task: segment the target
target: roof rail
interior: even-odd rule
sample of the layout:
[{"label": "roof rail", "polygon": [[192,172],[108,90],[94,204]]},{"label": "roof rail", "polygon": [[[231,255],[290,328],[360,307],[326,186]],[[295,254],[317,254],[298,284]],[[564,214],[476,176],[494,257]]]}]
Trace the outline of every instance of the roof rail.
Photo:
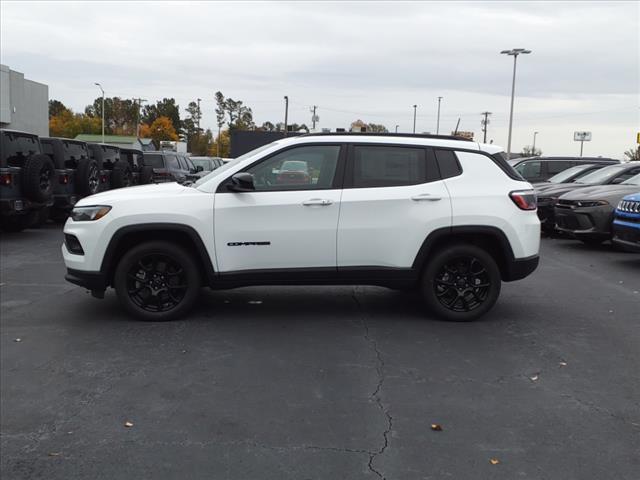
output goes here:
[{"label": "roof rail", "polygon": [[474,142],[471,139],[459,136],[447,135],[420,134],[406,133],[393,133],[389,132],[385,133],[365,132],[319,132],[317,133],[308,133],[296,136],[299,137],[322,136],[372,136],[395,137],[411,137],[424,138],[448,140],[467,141]]}]

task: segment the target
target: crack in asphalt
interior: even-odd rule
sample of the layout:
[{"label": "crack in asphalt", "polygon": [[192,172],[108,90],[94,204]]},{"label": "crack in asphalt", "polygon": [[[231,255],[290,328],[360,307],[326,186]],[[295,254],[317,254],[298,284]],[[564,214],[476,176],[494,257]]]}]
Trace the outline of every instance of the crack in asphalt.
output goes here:
[{"label": "crack in asphalt", "polygon": [[367,452],[369,456],[368,466],[369,470],[382,480],[386,480],[384,474],[377,470],[373,465],[376,458],[384,453],[389,445],[389,435],[393,427],[393,418],[390,413],[388,408],[383,405],[380,395],[385,379],[384,371],[385,363],[376,341],[370,334],[370,330],[366,320],[366,316],[362,305],[356,296],[358,287],[354,287],[352,297],[357,306],[360,313],[359,317],[360,323],[364,330],[364,338],[372,348],[376,356],[376,370],[378,381],[374,390],[369,396],[369,399],[373,400],[385,417],[387,426],[383,433],[383,444],[377,451]]}]

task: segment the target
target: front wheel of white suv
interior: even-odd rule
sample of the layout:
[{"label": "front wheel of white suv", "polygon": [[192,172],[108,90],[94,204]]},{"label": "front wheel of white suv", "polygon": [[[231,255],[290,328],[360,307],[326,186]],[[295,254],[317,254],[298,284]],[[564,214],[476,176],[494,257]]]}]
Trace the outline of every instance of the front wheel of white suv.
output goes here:
[{"label": "front wheel of white suv", "polygon": [[114,284],[119,301],[127,311],[141,319],[149,321],[165,321],[177,318],[185,314],[193,306],[201,287],[201,280],[198,267],[191,255],[180,246],[162,241],[150,241],[134,247],[125,254],[117,265],[114,277]]},{"label": "front wheel of white suv", "polygon": [[474,245],[466,244],[456,244],[438,251],[430,258],[423,274],[420,287],[425,301],[430,310],[440,318],[450,321],[471,321],[477,319],[491,309],[497,300],[501,287],[501,277],[499,269],[493,257],[484,250]]}]

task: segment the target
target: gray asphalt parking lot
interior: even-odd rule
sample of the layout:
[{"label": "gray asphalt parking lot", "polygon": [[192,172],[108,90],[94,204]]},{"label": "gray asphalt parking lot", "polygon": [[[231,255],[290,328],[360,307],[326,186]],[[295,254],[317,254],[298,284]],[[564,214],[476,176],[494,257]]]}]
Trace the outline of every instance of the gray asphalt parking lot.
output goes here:
[{"label": "gray asphalt parking lot", "polygon": [[640,255],[613,251],[610,247],[592,248],[567,239],[543,239],[540,269],[524,281],[505,284],[497,306],[482,320],[465,325],[431,320],[413,295],[372,287],[260,287],[221,292],[204,291],[200,304],[187,321],[144,323],[124,317],[112,292],[102,302],[63,280],[64,268],[60,253],[61,227],[51,226],[1,237],[1,476],[6,479],[137,478],[319,479],[529,478],[534,479],[638,479],[640,458]]}]

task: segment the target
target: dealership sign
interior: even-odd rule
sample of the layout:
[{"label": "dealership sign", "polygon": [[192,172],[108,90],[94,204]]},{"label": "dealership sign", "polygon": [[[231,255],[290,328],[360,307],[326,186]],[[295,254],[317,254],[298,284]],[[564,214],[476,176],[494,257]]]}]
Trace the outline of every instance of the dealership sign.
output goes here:
[{"label": "dealership sign", "polygon": [[583,131],[577,131],[575,132],[574,133],[574,141],[580,141],[582,142],[587,141],[591,141],[592,137],[592,136],[591,132]]}]

